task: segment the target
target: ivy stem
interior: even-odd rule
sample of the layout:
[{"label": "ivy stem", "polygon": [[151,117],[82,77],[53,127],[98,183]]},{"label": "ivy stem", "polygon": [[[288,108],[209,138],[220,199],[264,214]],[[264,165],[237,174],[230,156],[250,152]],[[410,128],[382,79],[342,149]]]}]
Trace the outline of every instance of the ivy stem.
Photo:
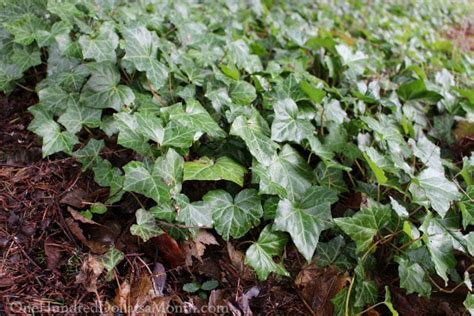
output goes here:
[{"label": "ivy stem", "polygon": [[350,298],[354,283],[355,283],[355,274],[351,280],[351,281],[346,298],[345,305],[345,316],[350,316],[349,312],[349,308]]}]

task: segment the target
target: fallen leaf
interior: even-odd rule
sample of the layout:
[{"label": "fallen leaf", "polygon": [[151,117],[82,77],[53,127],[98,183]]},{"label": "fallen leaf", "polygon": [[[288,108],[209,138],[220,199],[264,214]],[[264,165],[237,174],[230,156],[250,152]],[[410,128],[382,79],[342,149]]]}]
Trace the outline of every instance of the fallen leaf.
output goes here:
[{"label": "fallen leaf", "polygon": [[78,221],[85,224],[95,225],[102,226],[96,222],[85,217],[81,214],[72,208],[70,207],[67,208],[67,209],[69,213],[70,213],[74,220]]},{"label": "fallen leaf", "polygon": [[236,250],[230,242],[227,242],[227,249],[230,260],[232,265],[238,272],[240,277],[244,280],[250,281],[255,280],[255,276],[253,271],[246,265],[244,263],[245,255],[242,251]]},{"label": "fallen leaf", "polygon": [[253,313],[250,308],[249,304],[251,299],[259,295],[261,289],[257,286],[255,286],[251,288],[237,299],[238,304],[242,311],[244,316],[251,316],[254,314]]},{"label": "fallen leaf", "polygon": [[90,240],[86,238],[82,229],[77,222],[72,219],[73,218],[66,218],[65,221],[72,234],[83,244],[89,248],[94,254],[103,254],[107,252],[111,245],[110,243],[102,243],[101,241],[91,240]]},{"label": "fallen leaf", "polygon": [[173,268],[181,266],[185,264],[185,256],[175,239],[165,232],[159,236],[149,239],[145,245],[149,253],[154,255],[157,248],[158,250],[158,254]]},{"label": "fallen leaf", "polygon": [[58,267],[60,267],[60,263],[62,255],[63,251],[64,253],[64,248],[59,244],[52,238],[48,237],[44,242],[43,248],[45,253],[46,259],[47,269],[55,271],[57,271]]},{"label": "fallen leaf", "polygon": [[83,203],[82,203],[87,195],[87,194],[84,190],[80,188],[77,188],[73,190],[65,194],[65,195],[60,201],[61,204],[65,204],[79,209],[84,207]]},{"label": "fallen leaf", "polygon": [[193,257],[197,259],[202,262],[202,257],[204,254],[205,250],[208,245],[217,245],[219,244],[216,239],[212,234],[205,230],[200,230],[197,234],[195,238],[191,240],[186,240],[182,242],[182,247],[184,251],[186,259],[185,258],[185,263],[187,266],[191,266],[193,262]]},{"label": "fallen leaf", "polygon": [[167,277],[166,272],[164,267],[161,263],[157,262],[154,266],[153,271],[153,278],[152,276],[153,283],[153,287],[157,295],[162,296],[163,296],[163,291],[166,284],[166,279]]},{"label": "fallen leaf", "polygon": [[97,292],[97,281],[104,268],[100,261],[98,260],[96,256],[92,255],[87,255],[85,259],[82,264],[81,269],[79,273],[76,277],[76,284],[82,284],[88,292]]},{"label": "fallen leaf", "polygon": [[302,296],[306,302],[312,309],[316,315],[333,315],[333,305],[330,300],[343,288],[351,281],[347,273],[342,273],[334,265],[326,268],[320,268],[314,263],[311,264],[304,266],[297,276],[295,282],[295,284],[301,291]]}]

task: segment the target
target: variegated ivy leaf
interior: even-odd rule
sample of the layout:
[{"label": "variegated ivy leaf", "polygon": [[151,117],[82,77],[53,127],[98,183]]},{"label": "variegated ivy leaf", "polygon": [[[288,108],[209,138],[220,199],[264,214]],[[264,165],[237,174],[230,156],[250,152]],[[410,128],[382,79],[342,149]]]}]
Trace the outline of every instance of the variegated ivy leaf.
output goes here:
[{"label": "variegated ivy leaf", "polygon": [[227,45],[229,57],[230,57],[231,61],[239,67],[245,69],[248,73],[252,74],[252,73],[261,71],[263,68],[260,60],[257,55],[250,54],[250,50],[248,46],[244,41],[239,39],[239,40],[232,42]]},{"label": "variegated ivy leaf", "polygon": [[377,203],[370,200],[368,205],[361,208],[358,212],[351,216],[334,219],[335,223],[348,235],[355,241],[357,253],[362,253],[368,251],[373,244],[373,239],[380,231],[383,228],[390,222],[392,215],[392,211],[390,206]]},{"label": "variegated ivy leaf", "polygon": [[283,233],[272,230],[271,225],[267,225],[261,232],[257,241],[255,242],[246,250],[245,263],[251,266],[256,271],[257,275],[260,280],[265,280],[270,273],[274,272],[280,275],[289,276],[289,273],[281,262],[277,264],[274,260],[273,257],[282,255],[283,250],[288,240],[287,236]]},{"label": "variegated ivy leaf", "polygon": [[195,130],[179,124],[179,123],[173,121],[168,123],[164,130],[162,146],[172,147],[177,148],[184,148],[186,149],[192,146],[196,132]]},{"label": "variegated ivy leaf", "polygon": [[137,70],[145,72],[148,79],[156,90],[160,88],[167,82],[168,76],[168,70],[165,65],[158,61],[158,46],[160,42],[156,33],[148,30],[142,26],[136,27],[123,27],[121,30],[124,40],[123,47],[126,53],[123,59],[131,62]]},{"label": "variegated ivy leaf", "polygon": [[9,64],[0,59],[0,91],[7,93],[11,92],[15,86],[14,81],[22,78],[23,74],[20,68],[15,64]]},{"label": "variegated ivy leaf", "polygon": [[122,106],[131,104],[134,100],[135,96],[131,88],[120,84],[120,74],[117,67],[113,64],[109,62],[105,62],[101,63],[93,63],[89,65],[91,76],[84,87],[81,96],[81,102],[86,106],[100,109],[111,108],[119,112]]},{"label": "variegated ivy leaf", "polygon": [[321,267],[325,267],[327,266],[334,265],[344,270],[348,270],[352,268],[353,264],[349,258],[346,244],[342,235],[339,235],[327,242],[319,242],[316,250],[315,257],[316,264]]},{"label": "variegated ivy leaf", "polygon": [[273,106],[275,113],[275,118],[271,127],[271,139],[278,142],[288,141],[292,141],[300,144],[303,139],[313,135],[315,128],[310,120],[302,116],[298,113],[298,108],[295,102],[291,99],[287,98],[276,102]]},{"label": "variegated ivy leaf", "polygon": [[289,232],[294,243],[302,255],[309,261],[311,260],[318,243],[320,235],[322,231],[331,227],[332,220],[331,211],[331,204],[335,203],[338,199],[335,191],[323,187],[313,186],[304,193],[301,198],[295,201],[284,199],[280,201],[277,208],[277,212],[274,224],[274,229]]},{"label": "variegated ivy leaf", "polygon": [[375,282],[367,277],[363,264],[363,262],[360,262],[354,270],[355,274],[355,283],[354,287],[355,297],[354,306],[363,308],[364,306],[376,304],[377,300],[377,286]]},{"label": "variegated ivy leaf", "polygon": [[138,209],[135,214],[136,218],[136,224],[134,224],[130,227],[130,231],[132,235],[138,236],[145,242],[152,238],[163,234],[163,230],[158,226],[153,215],[150,212],[143,209]]},{"label": "variegated ivy leaf", "polygon": [[193,180],[210,180],[214,181],[221,180],[226,180],[231,181],[243,187],[244,176],[246,169],[242,166],[226,156],[223,157],[220,157],[215,160],[206,157],[202,157],[198,160],[190,161],[184,163],[184,181]]},{"label": "variegated ivy leaf", "polygon": [[162,160],[157,159],[150,171],[143,162],[133,161],[124,166],[125,176],[123,188],[126,191],[134,192],[145,196],[152,199],[158,203],[163,202],[168,202],[170,199],[170,195],[169,188],[162,178],[162,173],[161,168]]},{"label": "variegated ivy leaf", "polygon": [[423,205],[425,201],[429,201],[429,203],[436,212],[442,217],[444,217],[450,208],[451,202],[459,200],[461,196],[456,185],[447,179],[446,178],[443,172],[430,167],[423,170],[418,176],[413,179],[409,189],[413,196],[415,202]]},{"label": "variegated ivy leaf", "polygon": [[215,190],[207,193],[203,198],[206,206],[212,209],[212,217],[214,222],[216,231],[221,235],[224,240],[229,240],[231,237],[235,239],[242,237],[253,227],[258,225],[263,214],[263,209],[261,205],[260,198],[257,194],[257,191],[253,189],[245,189],[240,192],[233,198],[228,192],[221,190]]},{"label": "variegated ivy leaf", "polygon": [[116,54],[115,49],[117,48],[119,40],[118,35],[116,34],[112,25],[108,23],[103,23],[98,32],[95,36],[87,35],[82,35],[78,41],[81,47],[83,56],[88,59],[93,59],[98,62],[109,61],[115,63],[116,59]]},{"label": "variegated ivy leaf", "polygon": [[230,134],[241,137],[246,144],[250,152],[258,162],[265,166],[269,166],[279,146],[269,138],[270,130],[267,123],[261,115],[254,109],[251,116],[247,117],[243,115],[236,118],[231,127]]},{"label": "variegated ivy leaf", "polygon": [[14,41],[17,43],[25,46],[33,43],[38,36],[38,32],[42,30],[46,30],[48,28],[46,22],[42,19],[32,13],[26,13],[4,24],[5,29],[11,33],[14,37]]}]

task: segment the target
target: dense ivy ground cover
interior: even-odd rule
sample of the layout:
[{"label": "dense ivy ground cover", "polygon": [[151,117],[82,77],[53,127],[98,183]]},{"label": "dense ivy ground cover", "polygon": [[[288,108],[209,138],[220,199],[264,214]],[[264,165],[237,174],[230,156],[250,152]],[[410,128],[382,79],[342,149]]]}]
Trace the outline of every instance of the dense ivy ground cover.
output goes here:
[{"label": "dense ivy ground cover", "polygon": [[[334,297],[337,314],[353,315],[380,301],[384,294],[366,272],[381,264],[397,265],[401,285],[407,292],[429,297],[433,287],[433,276],[438,275],[446,283],[462,284],[471,290],[472,266],[461,272],[456,260],[460,255],[471,259],[474,252],[474,179],[474,158],[452,151],[454,126],[468,126],[474,121],[473,54],[458,50],[442,33],[474,12],[468,2],[396,1],[247,1],[228,2],[108,1],[2,0],[0,4],[0,88],[5,94],[22,85],[24,73],[46,63],[48,76],[36,85],[40,102],[29,109],[34,118],[28,128],[41,137],[44,157],[61,152],[74,156],[99,185],[110,188],[109,199],[82,213],[89,218],[105,211],[129,192],[143,196],[150,208],[136,210],[136,223],[130,231],[145,241],[166,231],[177,238],[189,238],[200,228],[212,228],[225,240],[242,238],[254,227],[261,227],[260,237],[246,251],[246,261],[263,281],[271,272],[289,277],[282,254],[290,240],[307,261],[315,260],[319,266],[335,265],[352,273],[352,283]],[[223,189],[209,191],[198,202],[181,193],[183,183],[192,180],[204,186],[210,181],[223,180]],[[133,151],[135,159],[120,167],[101,156],[101,151],[112,142]],[[362,197],[362,205],[336,213],[333,207],[354,194]],[[474,314],[474,296],[467,295],[465,307]],[[386,289],[385,304],[396,315]],[[109,255],[114,263],[121,253],[113,249]],[[376,256],[379,247],[385,247],[385,256]],[[171,229],[161,223],[180,224]]]}]

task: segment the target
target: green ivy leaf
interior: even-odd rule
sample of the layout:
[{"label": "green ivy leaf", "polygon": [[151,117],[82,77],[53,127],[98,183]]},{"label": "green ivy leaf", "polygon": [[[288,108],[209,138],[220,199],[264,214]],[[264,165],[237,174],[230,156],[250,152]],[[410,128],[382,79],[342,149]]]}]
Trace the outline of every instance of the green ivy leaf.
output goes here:
[{"label": "green ivy leaf", "polygon": [[322,231],[330,227],[332,222],[331,210],[330,209],[331,205],[338,200],[336,192],[323,187],[312,186],[308,189],[299,200],[293,202],[287,199],[281,200],[278,205],[277,212],[274,224],[274,229],[289,232],[294,243],[302,255],[309,261],[311,260],[318,243],[319,237]]},{"label": "green ivy leaf", "polygon": [[98,109],[111,108],[119,112],[123,105],[130,105],[135,100],[135,96],[131,88],[124,85],[120,85],[120,74],[116,66],[109,62],[104,62],[102,63],[93,63],[89,65],[91,76],[84,87],[81,96],[81,101],[85,106]]},{"label": "green ivy leaf", "polygon": [[324,267],[334,265],[342,269],[346,270],[351,269],[353,265],[350,261],[349,257],[344,253],[346,246],[344,239],[341,235],[335,237],[328,242],[319,242],[316,250],[315,259],[317,266]]},{"label": "green ivy leaf", "polygon": [[183,157],[174,150],[170,148],[166,153],[166,154],[158,158],[156,162],[157,167],[156,169],[158,173],[165,183],[170,189],[174,193],[179,193],[181,190],[181,185],[183,181],[183,169],[185,172],[185,165]]},{"label": "green ivy leaf", "polygon": [[287,236],[284,233],[273,231],[271,225],[267,225],[261,232],[257,241],[255,242],[246,250],[245,263],[251,266],[256,272],[259,279],[263,280],[267,279],[268,275],[273,272],[285,276],[289,276],[289,274],[282,263],[276,263],[272,258],[276,256],[281,256],[284,248],[288,240]]},{"label": "green ivy leaf", "polygon": [[228,192],[221,190],[215,190],[207,193],[203,199],[207,206],[212,209],[212,217],[215,224],[216,231],[221,235],[224,240],[229,240],[231,237],[235,239],[242,237],[253,227],[258,225],[263,214],[263,209],[257,191],[253,189],[245,189],[240,192],[233,198]]},{"label": "green ivy leaf", "polygon": [[115,63],[116,59],[116,55],[115,50],[117,48],[119,41],[118,35],[115,32],[112,25],[108,23],[102,24],[98,33],[96,36],[86,35],[81,35],[78,41],[81,47],[84,58],[89,59],[93,59],[98,62],[109,61]]},{"label": "green ivy leaf", "polygon": [[170,200],[170,195],[169,188],[161,177],[161,171],[160,169],[161,165],[160,160],[157,160],[151,170],[148,170],[142,162],[133,161],[124,166],[125,176],[123,188],[126,191],[134,192],[145,196],[152,199],[158,203],[162,202],[166,202]]},{"label": "green ivy leaf", "polygon": [[201,201],[190,203],[188,197],[184,195],[179,195],[177,198],[177,203],[179,207],[178,215],[177,216],[177,220],[184,223],[188,226],[193,227],[204,227],[211,228],[214,222],[212,216],[213,211],[205,201]]},{"label": "green ivy leaf", "polygon": [[452,182],[446,179],[444,173],[432,168],[427,168],[422,171],[413,181],[409,188],[410,192],[416,197],[415,201],[421,198],[429,201],[434,210],[442,217],[444,217],[449,209],[452,201],[457,201],[460,199],[460,195],[457,186]]},{"label": "green ivy leaf", "polygon": [[436,92],[428,90],[423,79],[418,79],[402,84],[397,91],[397,93],[404,101],[413,100],[421,100],[426,102],[430,104],[435,104],[443,97]]},{"label": "green ivy leaf", "polygon": [[86,171],[96,165],[100,159],[99,153],[103,149],[105,145],[103,140],[90,139],[86,146],[78,150],[73,153],[73,157],[82,164],[82,171]]},{"label": "green ivy leaf", "polygon": [[270,165],[273,157],[276,152],[278,145],[272,141],[268,135],[270,134],[270,130],[266,122],[256,110],[252,110],[252,115],[248,118],[244,116],[240,116],[235,119],[231,127],[230,134],[241,137],[246,144],[250,152],[256,159],[260,163],[265,166]]},{"label": "green ivy leaf", "polygon": [[124,47],[126,53],[123,59],[131,62],[137,70],[145,72],[148,79],[155,89],[159,89],[167,83],[168,75],[168,70],[165,65],[158,61],[158,57],[157,54],[160,41],[156,33],[148,30],[142,26],[136,27],[123,27],[121,30],[124,40],[123,49]]},{"label": "green ivy leaf", "polygon": [[398,257],[394,260],[399,264],[398,271],[400,279],[400,287],[406,290],[407,294],[416,293],[426,297],[429,297],[431,293],[431,284],[427,280],[427,276],[425,271],[419,264],[400,257]]},{"label": "green ivy leaf", "polygon": [[74,134],[80,131],[84,125],[88,127],[95,128],[99,126],[101,121],[102,110],[88,107],[84,106],[78,102],[80,101],[76,99],[70,102],[65,112],[59,117],[58,122],[62,124],[69,132]]},{"label": "green ivy leaf", "polygon": [[373,239],[378,232],[389,223],[392,213],[390,206],[377,203],[373,201],[370,201],[369,205],[360,209],[359,211],[350,217],[338,218],[334,219],[335,223],[348,235],[355,241],[357,253],[362,253],[369,250],[373,243]]},{"label": "green ivy leaf", "polygon": [[256,98],[257,97],[256,92],[256,90],[253,85],[245,81],[240,80],[235,82],[231,84],[230,89],[230,96],[231,98],[236,104],[241,105],[248,105],[252,103]]},{"label": "green ivy leaf", "polygon": [[288,141],[292,141],[300,144],[303,139],[313,134],[315,128],[307,118],[299,114],[297,104],[291,99],[285,99],[276,102],[273,106],[275,113],[275,118],[272,124],[271,131],[271,139],[278,142]]},{"label": "green ivy leaf", "polygon": [[136,218],[136,224],[134,224],[130,227],[130,231],[132,235],[138,236],[145,242],[152,238],[163,234],[163,230],[158,226],[153,215],[149,212],[143,209],[138,209],[135,214]]},{"label": "green ivy leaf", "polygon": [[119,133],[117,143],[127,148],[130,148],[141,154],[146,154],[150,150],[150,146],[147,141],[147,138],[140,131],[144,128],[139,125],[136,116],[130,114],[125,112],[115,114],[115,120]]},{"label": "green ivy leaf", "polygon": [[170,114],[170,120],[174,121],[189,128],[192,128],[196,131],[200,132],[205,133],[212,137],[219,138],[225,137],[225,133],[214,120],[203,106],[196,100],[188,100],[186,104],[186,108],[184,111],[181,106],[175,108],[175,112]]},{"label": "green ivy leaf", "polygon": [[365,274],[365,270],[362,264],[363,263],[359,263],[355,269],[355,287],[354,285],[355,296],[354,307],[364,307],[367,305],[374,305],[377,301],[377,285],[373,280],[369,280]]},{"label": "green ivy leaf", "polygon": [[474,315],[474,294],[470,293],[469,292],[463,304],[468,312],[472,315]]},{"label": "green ivy leaf", "polygon": [[202,157],[198,160],[190,161],[184,163],[184,181],[193,180],[205,180],[209,181],[226,180],[231,181],[243,187],[244,176],[246,169],[242,166],[226,156],[214,160],[207,157]]}]

